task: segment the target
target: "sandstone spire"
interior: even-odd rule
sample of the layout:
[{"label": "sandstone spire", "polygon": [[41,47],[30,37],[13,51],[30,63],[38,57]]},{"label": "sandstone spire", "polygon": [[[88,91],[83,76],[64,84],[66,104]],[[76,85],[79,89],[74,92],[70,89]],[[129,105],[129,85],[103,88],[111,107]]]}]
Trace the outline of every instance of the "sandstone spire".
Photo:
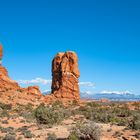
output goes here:
[{"label": "sandstone spire", "polygon": [[62,53],[58,53],[53,60],[52,65],[52,94],[57,98],[64,98],[68,99],[79,100],[80,98],[79,87],[78,83],[78,79],[80,75],[80,73],[78,67],[78,58],[75,52],[67,51],[69,52]]}]

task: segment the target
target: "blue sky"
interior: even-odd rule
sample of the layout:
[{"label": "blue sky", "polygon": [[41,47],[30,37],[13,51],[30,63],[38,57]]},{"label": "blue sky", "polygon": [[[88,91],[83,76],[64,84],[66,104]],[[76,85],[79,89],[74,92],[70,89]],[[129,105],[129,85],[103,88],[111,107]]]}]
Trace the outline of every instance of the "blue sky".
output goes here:
[{"label": "blue sky", "polygon": [[[129,91],[136,94],[140,94],[140,16],[140,1],[138,0],[78,0],[24,0],[0,0],[0,41],[3,45],[4,51],[3,65],[8,69],[10,77],[16,80],[30,80],[38,78],[42,78],[47,80],[51,80],[51,62],[56,53],[69,50],[75,51],[79,57],[79,66],[81,74],[80,82],[91,82],[90,85],[87,83],[81,85],[81,91],[85,91],[100,92],[104,90],[115,91]],[[45,85],[39,84],[42,90],[50,90],[50,84]],[[23,86],[28,86],[25,84],[20,84]]]}]

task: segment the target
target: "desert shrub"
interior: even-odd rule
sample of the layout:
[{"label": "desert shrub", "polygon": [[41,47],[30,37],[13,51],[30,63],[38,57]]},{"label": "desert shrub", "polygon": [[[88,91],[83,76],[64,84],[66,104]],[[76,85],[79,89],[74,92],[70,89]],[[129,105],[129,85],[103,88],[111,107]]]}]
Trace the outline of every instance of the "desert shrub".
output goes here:
[{"label": "desert shrub", "polygon": [[2,112],[0,112],[0,117],[9,117],[9,112],[6,110],[2,110]]},{"label": "desert shrub", "polygon": [[23,92],[23,90],[19,89],[16,90],[21,93]]},{"label": "desert shrub", "polygon": [[22,126],[22,127],[17,129],[16,131],[19,132],[21,132],[22,136],[23,134],[25,138],[33,138],[34,136],[31,132],[29,129],[28,131],[29,127],[27,126]]},{"label": "desert shrub", "polygon": [[33,111],[33,105],[30,103],[29,103],[26,105],[17,104],[17,105],[14,109],[14,111],[18,113],[20,115],[28,113],[32,113]]},{"label": "desert shrub", "polygon": [[46,140],[57,140],[57,136],[53,133],[48,133],[48,138],[47,136]]},{"label": "desert shrub", "polygon": [[114,139],[115,138],[117,138],[122,136],[123,134],[121,132],[117,131],[113,134]]},{"label": "desert shrub", "polygon": [[78,106],[79,105],[78,101],[74,100],[70,102],[72,103],[68,104],[71,106]]},{"label": "desert shrub", "polygon": [[99,126],[93,122],[89,122],[86,124],[79,124],[75,126],[77,127],[74,127],[70,134],[69,139],[70,140],[80,140],[78,139],[83,140],[100,140],[101,130]]},{"label": "desert shrub", "polygon": [[84,110],[82,114],[88,119],[92,121],[105,123],[112,122],[110,121],[115,120],[114,117],[115,119],[115,115],[110,113],[109,114],[109,109],[107,108],[100,108],[96,109],[86,109],[85,112]]},{"label": "desert shrub", "polygon": [[0,123],[4,124],[8,124],[8,120],[4,120]]},{"label": "desert shrub", "polygon": [[46,124],[50,125],[50,126],[54,124],[58,124],[63,121],[63,120],[71,115],[71,112],[69,110],[62,108],[56,106],[58,105],[47,106],[43,104],[39,105],[36,109],[35,108],[34,115],[36,119],[39,124]]},{"label": "desert shrub", "polygon": [[27,126],[22,126],[22,127],[17,129],[16,131],[19,132],[23,133],[28,130],[29,127]]},{"label": "desert shrub", "polygon": [[26,111],[32,112],[33,110],[33,105],[30,103],[28,103],[28,104],[24,106]]},{"label": "desert shrub", "polygon": [[27,130],[22,133],[24,136],[24,138],[33,138],[34,137],[34,133],[33,135],[30,130]]},{"label": "desert shrub", "polygon": [[129,122],[129,119],[127,118],[116,118],[116,120],[113,124],[115,123],[116,124],[120,126],[128,126]]},{"label": "desert shrub", "polygon": [[100,107],[100,104],[96,102],[90,102],[86,104],[88,106],[93,107],[97,108],[95,107]]},{"label": "desert shrub", "polygon": [[16,139],[18,140],[23,140],[23,138],[21,136]]},{"label": "desert shrub", "polygon": [[131,114],[131,110],[126,106],[122,106],[124,107],[117,107],[113,109],[113,113],[114,113],[119,117],[129,117]]},{"label": "desert shrub", "polygon": [[137,139],[140,139],[140,132],[139,132],[134,135]]},{"label": "desert shrub", "polygon": [[6,135],[3,139],[4,140],[16,140],[16,136],[15,135],[7,134]]},{"label": "desert shrub", "polygon": [[69,136],[68,140],[79,140],[79,138],[77,132],[73,131],[72,131]]},{"label": "desert shrub", "polygon": [[12,127],[6,127],[8,128],[2,127],[0,125],[0,131],[3,133],[13,132],[14,130],[14,128]]},{"label": "desert shrub", "polygon": [[31,123],[35,121],[35,118],[33,112],[29,112],[31,113],[27,113],[20,115],[25,119],[24,122],[26,122]]},{"label": "desert shrub", "polygon": [[113,105],[113,103],[108,104],[104,106],[103,107],[102,103],[91,102],[86,105],[87,106],[82,106],[78,109],[74,111],[74,114],[80,114],[85,116],[86,118],[87,119],[91,121],[99,122],[104,123],[109,123],[118,125],[123,126],[129,126],[129,123],[131,119],[132,118],[137,114],[138,114],[139,111],[137,110],[130,110],[127,106],[126,104],[122,103],[116,103],[116,101]]},{"label": "desert shrub", "polygon": [[58,100],[54,102],[53,101],[52,107],[55,108],[53,109],[64,108],[64,106],[62,102]]},{"label": "desert shrub", "polygon": [[138,114],[132,117],[134,118],[130,121],[129,126],[131,129],[140,130],[140,114]]},{"label": "desert shrub", "polygon": [[23,112],[24,110],[24,106],[20,104],[17,104],[15,108],[14,107],[14,111],[18,113],[19,114]]},{"label": "desert shrub", "polygon": [[29,103],[27,105],[23,105],[19,104],[14,108],[14,110],[18,115],[23,117],[25,120],[25,121],[31,123],[29,122],[34,122],[35,121],[34,112],[33,105]]},{"label": "desert shrub", "polygon": [[0,129],[1,133],[7,133],[7,131],[4,127],[0,126]]},{"label": "desert shrub", "polygon": [[4,110],[11,110],[12,109],[12,105],[10,104],[0,103],[0,108]]}]

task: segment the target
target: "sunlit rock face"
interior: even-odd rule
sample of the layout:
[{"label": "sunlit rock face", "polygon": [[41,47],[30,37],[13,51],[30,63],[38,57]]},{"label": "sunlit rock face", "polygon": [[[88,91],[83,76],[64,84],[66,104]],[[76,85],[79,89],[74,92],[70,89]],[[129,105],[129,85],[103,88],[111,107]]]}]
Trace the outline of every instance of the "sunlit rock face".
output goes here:
[{"label": "sunlit rock face", "polygon": [[58,53],[54,58],[52,64],[52,94],[57,98],[62,98],[75,100],[79,100],[80,98],[80,94],[79,89],[78,80],[80,76],[80,73],[78,67],[78,58],[76,53],[71,51],[67,51],[69,52],[62,53]]}]

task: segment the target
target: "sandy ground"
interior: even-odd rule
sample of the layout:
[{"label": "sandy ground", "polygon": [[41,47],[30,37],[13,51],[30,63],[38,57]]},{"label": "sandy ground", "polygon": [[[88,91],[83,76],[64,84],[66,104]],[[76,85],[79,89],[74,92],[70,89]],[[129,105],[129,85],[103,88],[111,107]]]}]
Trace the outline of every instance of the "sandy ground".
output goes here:
[{"label": "sandy ground", "polygon": [[[44,126],[39,126],[34,123],[22,122],[23,118],[21,117],[19,117],[15,119],[10,119],[7,124],[2,124],[4,123],[0,122],[0,126],[5,127],[13,127],[15,129],[22,128],[20,127],[26,126],[28,127],[30,131],[34,134],[36,138],[29,138],[27,139],[23,137],[20,132],[17,132],[16,134],[17,138],[20,137],[22,137],[23,140],[30,140],[28,139],[37,140],[46,140],[48,132],[49,133],[54,133],[56,134],[58,138],[67,138],[69,136],[70,130],[75,124],[76,123],[74,118],[68,119],[62,122],[62,124],[57,126],[53,126],[52,128],[47,128]],[[128,130],[127,128],[125,131],[125,127],[121,126],[112,125],[108,124],[100,124],[102,123],[98,124],[101,128],[102,129],[102,133],[101,140],[138,140],[133,136],[136,132],[137,131]],[[5,133],[1,133],[0,131],[0,136],[5,136]],[[4,118],[3,121],[7,119],[5,118]]]}]

